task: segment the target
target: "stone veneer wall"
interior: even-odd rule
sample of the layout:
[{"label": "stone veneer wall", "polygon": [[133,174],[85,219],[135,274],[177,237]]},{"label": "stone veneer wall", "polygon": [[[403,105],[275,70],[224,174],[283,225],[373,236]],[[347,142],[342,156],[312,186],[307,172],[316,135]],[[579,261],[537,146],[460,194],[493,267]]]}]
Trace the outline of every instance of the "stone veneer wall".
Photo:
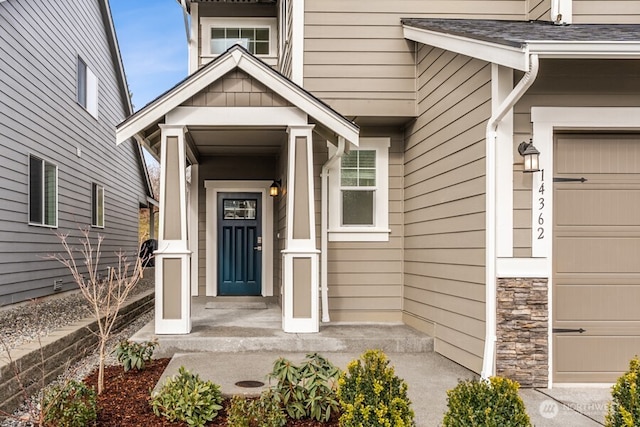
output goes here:
[{"label": "stone veneer wall", "polygon": [[522,387],[548,387],[548,322],[549,318],[548,295],[548,279],[534,279],[502,278],[497,280],[497,335],[496,374],[518,381]]}]

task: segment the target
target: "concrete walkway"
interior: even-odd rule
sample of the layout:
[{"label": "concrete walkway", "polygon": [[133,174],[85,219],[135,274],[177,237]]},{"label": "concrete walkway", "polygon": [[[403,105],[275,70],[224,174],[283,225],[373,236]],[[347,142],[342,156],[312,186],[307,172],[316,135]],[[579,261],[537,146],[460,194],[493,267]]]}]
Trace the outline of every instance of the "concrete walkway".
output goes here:
[{"label": "concrete walkway", "polygon": [[[132,340],[143,341],[158,338],[161,343],[155,357],[173,357],[160,382],[168,376],[176,374],[182,366],[219,385],[225,395],[243,394],[256,395],[269,386],[267,376],[277,358],[284,357],[295,363],[301,362],[307,352],[319,352],[340,368],[345,369],[349,361],[358,358],[364,350],[372,348],[384,349],[399,377],[406,379],[418,427],[439,426],[447,409],[446,391],[454,387],[460,379],[467,379],[478,375],[434,352],[432,339],[404,325],[365,324],[361,325],[333,324],[322,326],[320,334],[287,334],[281,331],[281,314],[276,302],[263,299],[255,300],[266,308],[246,299],[192,298],[193,333],[186,335],[153,335],[153,321],[133,336]],[[551,390],[522,389],[521,395],[534,425],[554,427],[597,426],[602,424],[611,391],[607,388],[555,388]],[[241,381],[261,381],[265,386],[253,388],[242,388],[235,384]]]}]

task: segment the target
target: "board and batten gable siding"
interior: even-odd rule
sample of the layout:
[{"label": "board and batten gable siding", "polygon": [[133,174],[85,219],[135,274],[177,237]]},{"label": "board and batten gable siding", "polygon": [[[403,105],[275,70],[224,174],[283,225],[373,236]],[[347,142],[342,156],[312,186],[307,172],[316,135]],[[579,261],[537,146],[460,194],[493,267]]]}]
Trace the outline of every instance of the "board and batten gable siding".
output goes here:
[{"label": "board and batten gable siding", "polygon": [[572,8],[573,24],[607,23],[614,24],[636,24],[640,23],[640,0],[609,0],[605,1],[599,0],[573,0]]},{"label": "board and batten gable siding", "polygon": [[[389,153],[389,225],[391,232],[388,242],[329,242],[328,253],[328,269],[329,305],[331,321],[364,322],[400,322],[402,318],[402,266],[403,262],[402,181],[404,136],[401,129],[390,128],[361,127],[359,137],[389,137],[391,141]],[[318,248],[320,248],[320,235],[321,183],[320,176],[322,165],[326,162],[328,154],[326,141],[314,133],[314,179]],[[331,173],[339,173],[339,169],[335,168]]]},{"label": "board and batten gable siding", "polygon": [[[532,234],[531,229],[531,197],[532,179],[531,174],[522,173],[522,158],[517,152],[517,145],[523,141],[528,141],[532,134],[532,128],[530,111],[532,106],[565,107],[637,107],[640,96],[640,85],[637,78],[640,73],[640,62],[636,60],[555,60],[547,59],[541,61],[539,74],[534,84],[514,107],[514,176],[514,257],[531,257]],[[521,77],[519,72],[516,81]]]},{"label": "board and batten gable siding", "polygon": [[460,0],[423,1],[407,0],[368,0],[305,0],[304,87],[346,116],[416,117],[415,45],[403,37],[401,18],[459,18],[524,20],[527,14],[526,0],[500,0],[494,1]]},{"label": "board and batten gable siding", "polygon": [[419,117],[407,127],[404,167],[404,322],[435,337],[435,350],[478,373],[481,368],[485,331],[485,130],[491,112],[491,68],[489,63],[428,46],[420,45],[417,53]]},{"label": "board and batten gable siding", "polygon": [[[55,4],[33,0],[0,2],[0,167],[0,306],[53,293],[53,280],[62,279],[62,290],[74,289],[72,278],[66,268],[56,261],[43,259],[47,254],[63,250],[56,232],[71,232],[70,243],[78,244],[78,227],[91,224],[91,183],[96,182],[105,187],[105,229],[93,229],[94,238],[98,231],[105,236],[101,263],[106,274],[107,266],[115,263],[114,251],[121,249],[137,255],[139,202],[147,198],[136,146],[129,142],[115,146],[115,125],[123,120],[126,114],[125,101],[121,99],[117,70],[110,52],[108,36],[98,1],[75,0]],[[58,166],[58,229],[28,225],[28,167],[30,153]],[[76,76],[78,55],[98,78],[98,115],[97,120],[76,102]]]}]

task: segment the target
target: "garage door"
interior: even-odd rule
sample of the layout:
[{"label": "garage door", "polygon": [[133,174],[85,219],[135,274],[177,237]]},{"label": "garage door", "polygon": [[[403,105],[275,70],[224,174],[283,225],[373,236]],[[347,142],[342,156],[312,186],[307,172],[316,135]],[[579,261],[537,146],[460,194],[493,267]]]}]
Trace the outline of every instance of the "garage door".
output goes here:
[{"label": "garage door", "polygon": [[635,355],[640,353],[640,135],[581,134],[556,135],[554,146],[554,213],[553,350],[554,382],[613,382],[628,366],[628,361]]}]

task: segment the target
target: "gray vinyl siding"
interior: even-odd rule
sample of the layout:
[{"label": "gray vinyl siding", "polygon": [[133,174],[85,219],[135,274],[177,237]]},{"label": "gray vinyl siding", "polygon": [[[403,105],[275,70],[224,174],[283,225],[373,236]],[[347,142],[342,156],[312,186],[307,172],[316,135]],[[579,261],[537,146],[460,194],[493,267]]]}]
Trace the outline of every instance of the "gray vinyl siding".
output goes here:
[{"label": "gray vinyl siding", "polygon": [[[389,242],[329,242],[328,255],[328,276],[330,316],[332,321],[355,321],[401,322],[402,318],[402,268],[403,262],[402,181],[404,136],[401,129],[364,127],[360,132],[360,137],[391,137],[391,145],[389,152],[389,225],[391,232]],[[321,185],[320,176],[321,168],[327,159],[326,141],[316,137],[314,144],[314,165],[317,236],[320,237],[320,190]]]},{"label": "gray vinyl siding", "polygon": [[551,17],[551,0],[528,0],[527,2],[529,10],[528,11],[528,19],[538,21],[550,21]]},{"label": "gray vinyl siding", "polygon": [[541,60],[540,73],[535,83],[527,93],[516,105],[514,111],[514,196],[514,257],[531,257],[531,193],[532,179],[530,175],[522,173],[522,161],[515,148],[521,141],[527,141],[531,138],[532,130],[530,111],[532,106],[590,106],[595,107],[630,106],[637,107],[640,96],[640,86],[635,76],[640,75],[640,62],[633,60]]},{"label": "gray vinyl siding", "polygon": [[415,72],[415,53],[413,44],[404,39],[400,19],[407,17],[427,17],[524,20],[526,15],[525,1],[500,0],[496,1],[458,1],[372,0],[368,1],[344,0],[305,0],[305,20],[304,87],[346,116],[360,116],[416,117]]},{"label": "gray vinyl siding", "polygon": [[[127,142],[116,148],[115,127],[126,115],[126,103],[121,99],[118,72],[110,52],[108,36],[98,1],[77,0],[55,4],[33,0],[4,1],[0,5],[0,154],[0,180],[0,306],[53,293],[53,279],[63,279],[63,291],[76,288],[68,271],[59,262],[43,259],[46,255],[63,249],[55,233],[71,233],[70,242],[77,246],[78,228],[91,224],[91,182],[97,182],[105,187],[105,228],[92,230],[105,236],[101,266],[113,265],[115,260],[113,253],[120,248],[137,255],[139,206],[141,200],[146,202],[146,193],[136,146]],[[58,229],[28,225],[28,166],[30,153],[58,166]],[[98,118],[94,118],[76,102],[76,82],[77,56],[82,57],[99,81]],[[75,155],[78,147],[82,156]]]},{"label": "gray vinyl siding", "polygon": [[599,0],[573,0],[573,23],[593,23],[636,24],[640,23],[640,1],[636,0],[609,0],[605,1]]},{"label": "gray vinyl siding", "polygon": [[488,63],[427,46],[421,45],[417,53],[419,108],[420,116],[407,128],[404,170],[404,322],[434,335],[436,351],[477,372],[481,367],[485,330],[485,130],[490,113],[491,71]]}]

